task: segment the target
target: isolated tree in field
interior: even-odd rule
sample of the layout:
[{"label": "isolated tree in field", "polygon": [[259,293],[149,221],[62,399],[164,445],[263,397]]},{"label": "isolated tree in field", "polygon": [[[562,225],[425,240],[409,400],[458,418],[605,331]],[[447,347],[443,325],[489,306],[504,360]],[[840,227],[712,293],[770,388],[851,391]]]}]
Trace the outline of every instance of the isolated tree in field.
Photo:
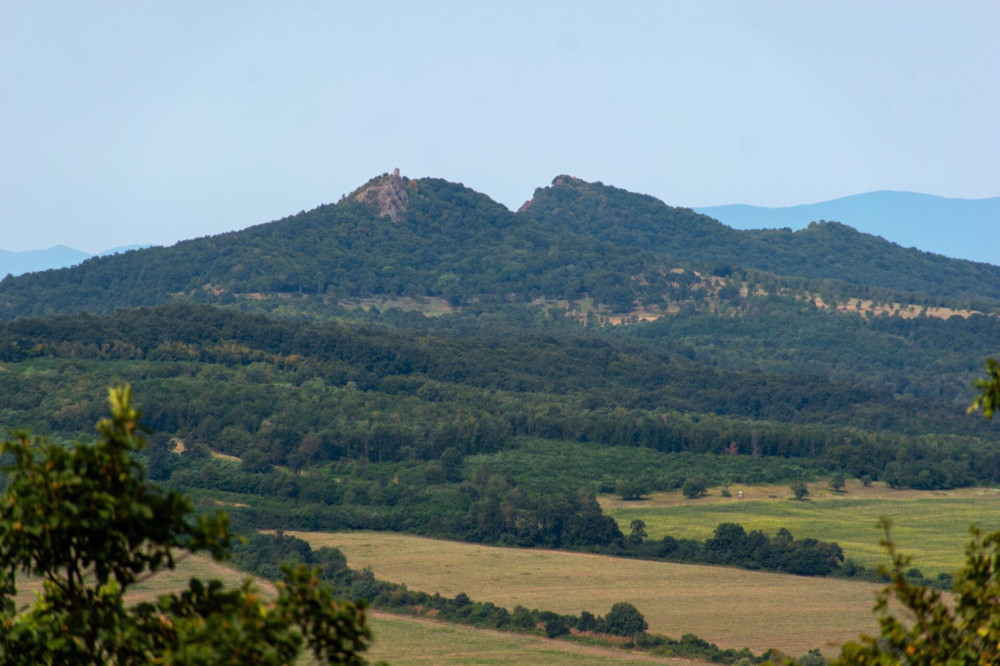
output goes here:
[{"label": "isolated tree in field", "polygon": [[[190,664],[290,664],[306,644],[320,663],[360,664],[370,635],[362,606],[335,601],[313,570],[287,568],[276,599],[267,601],[248,582],[236,590],[225,590],[220,582],[192,579],[184,591],[160,597],[156,603],[126,604],[124,596],[131,586],[175,565],[175,559],[203,549],[219,560],[225,557],[233,540],[224,515],[194,517],[191,502],[175,491],[167,491],[149,483],[134,454],[144,447],[138,412],[131,406],[129,388],[110,391],[111,417],[98,423],[99,440],[66,448],[19,433],[0,445],[0,453],[11,456],[7,489],[0,498],[0,664]],[[44,588],[31,608],[15,607],[18,573],[40,578]]]},{"label": "isolated tree in field", "polygon": [[702,476],[697,476],[686,479],[681,488],[683,496],[689,499],[693,499],[701,497],[707,494],[708,480]]},{"label": "isolated tree in field", "polygon": [[790,487],[796,500],[804,500],[809,494],[808,488],[805,483],[801,481],[793,482]]},{"label": "isolated tree in field", "polygon": [[836,492],[841,492],[846,485],[846,478],[843,472],[839,471],[830,476],[830,488]]},{"label": "isolated tree in field", "polygon": [[629,542],[634,545],[640,545],[648,535],[646,531],[646,525],[644,521],[640,519],[633,519],[630,524],[630,532],[628,538]]},{"label": "isolated tree in field", "polygon": [[647,630],[648,625],[643,616],[633,604],[626,602],[618,602],[612,606],[605,618],[608,633],[620,636],[633,636]]}]

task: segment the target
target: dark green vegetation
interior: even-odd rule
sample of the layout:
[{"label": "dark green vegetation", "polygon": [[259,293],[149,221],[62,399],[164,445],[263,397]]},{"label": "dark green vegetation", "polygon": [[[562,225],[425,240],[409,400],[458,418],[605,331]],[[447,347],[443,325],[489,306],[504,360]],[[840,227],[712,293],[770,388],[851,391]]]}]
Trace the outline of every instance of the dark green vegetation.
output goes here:
[{"label": "dark green vegetation", "polygon": [[560,176],[517,214],[457,184],[382,176],[339,203],[239,232],[92,260],[78,267],[0,281],[0,420],[66,441],[87,430],[101,412],[97,397],[107,385],[129,382],[147,407],[146,420],[156,433],[148,452],[149,476],[191,493],[206,506],[225,501],[234,519],[247,527],[386,529],[511,545],[616,550],[649,548],[602,514],[593,496],[613,492],[638,499],[649,491],[760,482],[790,483],[833,472],[885,481],[894,487],[941,488],[1000,482],[1000,425],[964,416],[979,366],[1000,344],[1000,268],[906,250],[832,222],[797,231],[736,232],[706,217],[611,187]]},{"label": "dark green vegetation", "polygon": [[[66,448],[24,436],[0,443],[0,453],[13,457],[8,487],[0,499],[0,662],[7,664],[140,664],[159,663],[234,664],[239,663],[288,664],[307,646],[320,663],[361,664],[369,636],[362,605],[334,601],[330,587],[321,586],[315,571],[302,566],[285,568],[276,601],[265,603],[249,581],[237,590],[225,590],[220,582],[192,578],[186,590],[161,596],[156,602],[127,606],[124,596],[131,586],[175,565],[175,556],[206,550],[216,559],[226,558],[233,541],[224,514],[194,518],[191,503],[179,493],[148,484],[135,454],[144,447],[139,416],[130,403],[129,390],[110,391],[112,417],[98,423],[99,441]],[[45,585],[35,604],[26,610],[15,605],[19,574],[39,577]]]},{"label": "dark green vegetation", "polygon": [[248,299],[253,295],[294,295],[322,305],[340,298],[376,295],[441,296],[457,304],[526,302],[537,297],[575,299],[588,294],[615,312],[629,312],[636,299],[648,307],[661,305],[665,295],[686,296],[693,284],[670,273],[676,267],[704,270],[724,278],[744,277],[756,284],[771,281],[775,275],[796,276],[785,284],[818,292],[873,296],[891,300],[902,292],[919,293],[918,303],[948,302],[987,303],[1000,299],[1000,268],[906,249],[835,223],[818,224],[801,231],[737,231],[687,209],[672,208],[651,197],[564,176],[537,190],[528,206],[515,214],[483,195],[456,184],[434,179],[411,180],[387,175],[374,180],[344,201],[239,232],[85,261],[80,267],[20,276],[0,283],[0,317],[153,305],[179,299],[226,304]]}]

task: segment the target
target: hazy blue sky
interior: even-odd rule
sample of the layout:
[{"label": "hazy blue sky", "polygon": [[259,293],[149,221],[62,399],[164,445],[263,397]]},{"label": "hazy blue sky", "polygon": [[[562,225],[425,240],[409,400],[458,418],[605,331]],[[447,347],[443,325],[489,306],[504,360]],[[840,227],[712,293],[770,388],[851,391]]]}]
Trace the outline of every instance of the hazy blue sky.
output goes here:
[{"label": "hazy blue sky", "polygon": [[1,0],[0,13],[0,249],[25,250],[65,244],[90,252],[133,243],[163,244],[248,226],[336,200],[374,176],[397,167],[408,177],[436,176],[465,183],[514,209],[561,172],[656,196],[673,205],[700,206],[739,203],[776,206],[813,202],[871,190],[893,189],[969,198],[1000,196],[1000,2],[845,1],[737,2],[469,2],[294,2],[166,2]]}]

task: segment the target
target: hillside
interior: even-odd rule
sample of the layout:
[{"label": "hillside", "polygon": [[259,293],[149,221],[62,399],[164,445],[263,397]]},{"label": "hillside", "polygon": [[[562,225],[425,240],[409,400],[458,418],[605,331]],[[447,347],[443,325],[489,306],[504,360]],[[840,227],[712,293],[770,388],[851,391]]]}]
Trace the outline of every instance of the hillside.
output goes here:
[{"label": "hillside", "polygon": [[[979,368],[1000,346],[996,268],[903,249],[832,222],[793,232],[744,232],[645,196],[560,175],[516,213],[457,183],[386,175],[374,179],[337,203],[229,234],[89,260],[77,267],[6,279],[0,285],[0,424],[71,440],[92,429],[108,385],[131,383],[156,437],[147,457],[152,477],[196,494],[205,504],[223,503],[244,526],[292,529],[380,529],[508,545],[627,551],[630,542],[594,499],[598,492],[631,496],[679,488],[687,481],[781,483],[839,471],[897,488],[942,489],[1000,482],[1000,424],[966,416]],[[841,566],[820,559],[819,573]]]},{"label": "hillside", "polygon": [[560,175],[516,214],[464,186],[435,179],[412,180],[390,173],[374,179],[338,203],[240,231],[85,261],[76,267],[6,278],[0,284],[0,318],[80,311],[108,312],[116,308],[184,301],[229,304],[283,299],[282,308],[313,310],[342,300],[372,297],[443,298],[455,306],[497,303],[592,299],[598,311],[622,314],[669,307],[677,269],[743,279],[738,287],[768,279],[818,290],[825,285],[846,295],[959,308],[993,309],[1000,298],[1000,267],[957,260],[904,248],[836,223],[816,224],[800,231],[737,231],[687,209],[673,208],[653,198]]}]

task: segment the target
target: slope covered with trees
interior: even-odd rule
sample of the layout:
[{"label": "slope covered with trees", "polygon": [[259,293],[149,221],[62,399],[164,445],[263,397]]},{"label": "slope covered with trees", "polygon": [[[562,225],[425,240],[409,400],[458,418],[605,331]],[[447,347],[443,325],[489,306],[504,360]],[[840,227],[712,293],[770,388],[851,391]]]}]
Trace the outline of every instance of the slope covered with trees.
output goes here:
[{"label": "slope covered with trees", "polygon": [[[685,483],[788,482],[831,471],[883,481],[892,487],[943,488],[1000,482],[1000,425],[964,416],[981,363],[1000,346],[1000,268],[903,250],[835,223],[819,224],[800,232],[737,232],[708,218],[615,188],[560,176],[516,213],[461,185],[433,179],[410,180],[394,175],[380,176],[340,202],[242,231],[88,261],[78,267],[0,281],[0,424],[31,427],[61,442],[79,437],[102,412],[98,398],[106,386],[129,382],[143,399],[155,435],[146,456],[151,477],[193,494],[205,506],[226,501],[234,518],[251,527],[390,529],[510,545],[656,551],[660,545],[632,543],[594,501],[598,492],[640,497],[648,491],[682,488]],[[773,559],[763,545],[756,566]],[[748,532],[747,542],[770,544]]]},{"label": "slope covered with trees", "polygon": [[236,301],[279,295],[328,303],[351,297],[381,296],[442,297],[454,304],[528,302],[534,299],[578,299],[589,297],[612,312],[629,312],[639,306],[658,306],[677,280],[671,271],[679,267],[728,277],[736,269],[915,294],[918,299],[983,304],[1000,301],[1000,268],[902,248],[835,223],[819,223],[801,231],[736,231],[687,209],[673,208],[651,197],[563,176],[538,191],[520,212],[516,213],[463,186],[436,179],[412,180],[384,174],[340,202],[240,231],[90,260],[76,267],[8,278],[0,282],[0,318],[85,310],[105,313],[115,308],[188,301],[230,304]]}]

